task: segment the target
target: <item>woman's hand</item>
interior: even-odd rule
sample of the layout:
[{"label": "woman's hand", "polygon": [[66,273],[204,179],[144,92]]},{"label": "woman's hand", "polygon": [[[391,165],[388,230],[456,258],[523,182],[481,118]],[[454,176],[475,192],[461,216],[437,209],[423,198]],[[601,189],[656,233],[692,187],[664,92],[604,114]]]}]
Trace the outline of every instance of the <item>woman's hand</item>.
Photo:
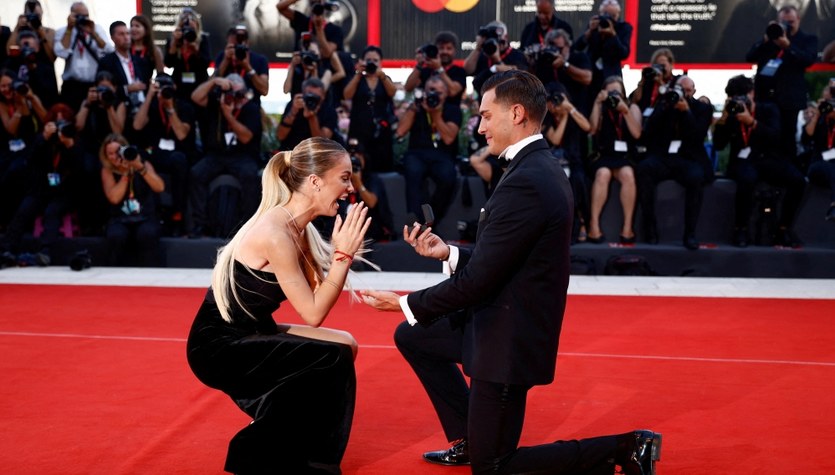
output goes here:
[{"label": "woman's hand", "polygon": [[350,206],[350,207],[343,223],[341,216],[337,215],[335,222],[331,241],[334,247],[334,249],[353,256],[361,246],[365,235],[370,225],[371,219],[366,217],[368,209],[364,203],[360,202]]},{"label": "woman's hand", "polygon": [[431,232],[432,228],[430,226],[421,232],[421,226],[416,222],[410,231],[408,226],[404,226],[404,240],[413,247],[418,254],[422,256],[445,260],[449,257],[450,250],[448,245],[438,236]]}]

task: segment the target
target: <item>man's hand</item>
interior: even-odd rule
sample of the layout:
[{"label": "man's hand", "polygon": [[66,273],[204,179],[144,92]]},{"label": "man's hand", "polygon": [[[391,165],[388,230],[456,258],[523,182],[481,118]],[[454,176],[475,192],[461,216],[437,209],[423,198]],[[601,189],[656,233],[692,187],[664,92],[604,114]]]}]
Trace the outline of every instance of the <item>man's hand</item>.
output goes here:
[{"label": "man's hand", "polygon": [[418,254],[425,257],[429,257],[441,260],[445,260],[449,258],[450,252],[449,246],[438,236],[431,232],[432,228],[428,227],[425,231],[421,232],[421,227],[419,223],[415,223],[410,231],[409,226],[404,226],[403,231],[404,240],[413,247]]},{"label": "man's hand", "polygon": [[368,305],[376,309],[383,311],[400,311],[402,310],[399,303],[400,296],[393,292],[385,291],[361,290],[360,293],[364,302]]}]

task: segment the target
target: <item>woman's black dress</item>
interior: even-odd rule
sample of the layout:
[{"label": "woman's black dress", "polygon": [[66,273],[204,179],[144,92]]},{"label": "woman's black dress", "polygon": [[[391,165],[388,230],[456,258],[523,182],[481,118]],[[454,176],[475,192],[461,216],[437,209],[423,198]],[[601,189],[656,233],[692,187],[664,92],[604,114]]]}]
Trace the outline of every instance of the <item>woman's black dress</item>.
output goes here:
[{"label": "woman's black dress", "polygon": [[253,418],[252,422],[234,436],[229,445],[225,470],[240,474],[265,473],[340,473],[339,466],[347,444],[354,410],[356,381],[351,348],[346,345],[307,338],[286,333],[286,329],[276,324],[271,315],[286,298],[272,273],[250,269],[235,261],[235,276],[243,304],[256,318],[251,317],[233,300],[231,313],[235,322],[229,323],[222,319],[210,288],[192,326],[187,342],[187,356],[190,367],[201,382],[228,394],[242,410]]}]

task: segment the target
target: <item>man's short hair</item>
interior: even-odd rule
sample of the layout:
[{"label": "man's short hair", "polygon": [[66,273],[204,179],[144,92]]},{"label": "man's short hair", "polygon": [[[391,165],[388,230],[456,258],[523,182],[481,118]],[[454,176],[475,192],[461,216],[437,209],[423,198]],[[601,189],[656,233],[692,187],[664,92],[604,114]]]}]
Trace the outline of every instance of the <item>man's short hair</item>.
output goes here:
[{"label": "man's short hair", "polygon": [[111,36],[113,36],[115,31],[118,27],[122,26],[127,28],[127,27],[126,23],[120,20],[118,20],[111,23],[109,30]]},{"label": "man's short hair", "polygon": [[733,96],[746,95],[754,89],[754,83],[752,79],[743,75],[738,75],[729,79],[724,92],[729,96]]},{"label": "man's short hair", "polygon": [[302,86],[302,90],[303,90],[309,87],[313,87],[325,90],[325,86],[323,82],[318,78],[312,77],[303,81]]},{"label": "man's short hair", "polygon": [[458,48],[459,40],[457,36],[454,32],[450,31],[442,31],[436,34],[434,43],[435,45],[448,44],[452,44],[456,49]]},{"label": "man's short hair", "polygon": [[671,65],[675,63],[674,55],[671,49],[667,48],[659,48],[652,53],[651,60],[652,63],[657,63],[657,58],[660,56],[665,56],[669,61]]},{"label": "man's short hair", "polygon": [[531,120],[542,124],[546,111],[546,90],[541,81],[534,75],[528,72],[520,70],[511,70],[497,73],[490,77],[484,84],[481,92],[482,96],[490,90],[495,90],[496,102],[508,106],[519,104],[525,109],[526,113]]}]

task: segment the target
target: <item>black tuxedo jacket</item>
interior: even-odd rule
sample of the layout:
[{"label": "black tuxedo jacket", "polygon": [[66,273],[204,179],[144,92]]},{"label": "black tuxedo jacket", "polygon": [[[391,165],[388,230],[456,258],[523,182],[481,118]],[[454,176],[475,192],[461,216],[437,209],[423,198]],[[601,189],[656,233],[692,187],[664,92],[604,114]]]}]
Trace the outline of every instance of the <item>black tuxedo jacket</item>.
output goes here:
[{"label": "black tuxedo jacket", "polygon": [[464,371],[469,376],[484,381],[524,385],[547,384],[553,381],[559,339],[569,277],[569,251],[573,212],[573,197],[566,175],[551,154],[545,141],[538,140],[522,149],[513,160],[481,213],[475,247],[470,251],[461,249],[456,272],[446,282],[408,295],[408,304],[420,324],[427,325],[447,314],[466,308],[462,354]]},{"label": "black tuxedo jacket", "polygon": [[[103,71],[108,71],[113,77],[114,87],[115,85],[121,98],[127,98],[126,87],[130,82],[122,67],[121,62],[116,52],[112,52],[104,55],[99,61],[98,72]],[[141,80],[146,77],[150,78],[152,74],[148,74],[142,61],[138,60],[135,56],[131,55],[131,60],[133,64],[135,77]],[[146,86],[150,85],[148,82]]]}]

